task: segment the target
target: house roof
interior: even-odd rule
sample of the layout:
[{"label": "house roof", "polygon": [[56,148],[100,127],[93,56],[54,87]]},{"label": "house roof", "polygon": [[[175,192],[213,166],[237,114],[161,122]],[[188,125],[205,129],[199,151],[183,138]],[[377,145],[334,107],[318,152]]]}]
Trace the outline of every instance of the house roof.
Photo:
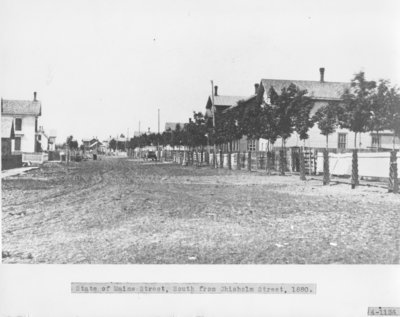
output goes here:
[{"label": "house roof", "polygon": [[[214,105],[217,106],[225,106],[229,107],[234,106],[236,105],[238,101],[248,98],[248,96],[234,96],[220,95],[216,95],[218,96],[214,96]],[[208,109],[210,109],[212,105],[212,100],[210,95],[208,98],[208,99],[206,107]]]},{"label": "house roof", "polygon": [[314,99],[327,100],[339,100],[346,89],[350,87],[350,83],[340,82],[325,82],[317,81],[295,80],[287,80],[265,79],[261,79],[261,85],[266,93],[269,91],[272,86],[279,95],[283,87],[288,87],[292,83],[298,87],[303,90],[305,89],[308,91],[308,95]]},{"label": "house roof", "polygon": [[95,141],[94,143],[89,146],[90,148],[95,146],[96,145],[100,146],[103,144],[99,141]]},{"label": "house roof", "polygon": [[1,120],[1,137],[4,138],[13,138],[15,137],[14,130],[13,119],[8,117],[2,117]]},{"label": "house roof", "polygon": [[165,125],[165,131],[167,131],[169,129],[173,131],[175,130],[177,125],[180,125],[181,128],[183,128],[185,124],[186,123],[172,122],[166,122]]},{"label": "house roof", "polygon": [[29,115],[40,116],[41,114],[41,102],[39,101],[25,100],[8,100],[2,99],[1,108],[1,113],[5,115]]}]

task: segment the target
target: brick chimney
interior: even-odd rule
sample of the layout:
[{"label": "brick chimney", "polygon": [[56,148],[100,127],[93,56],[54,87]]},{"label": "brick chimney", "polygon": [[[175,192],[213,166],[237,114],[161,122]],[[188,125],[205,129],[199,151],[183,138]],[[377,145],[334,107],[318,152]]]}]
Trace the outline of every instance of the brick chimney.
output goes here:
[{"label": "brick chimney", "polygon": [[37,92],[34,92],[34,97],[33,101],[37,101]]},{"label": "brick chimney", "polygon": [[319,69],[320,73],[320,82],[324,82],[324,76],[325,68],[321,68]]},{"label": "brick chimney", "polygon": [[214,86],[214,96],[218,96],[218,86]]},{"label": "brick chimney", "polygon": [[254,84],[255,90],[255,94],[257,94],[258,93],[259,85],[260,84],[256,83]]}]

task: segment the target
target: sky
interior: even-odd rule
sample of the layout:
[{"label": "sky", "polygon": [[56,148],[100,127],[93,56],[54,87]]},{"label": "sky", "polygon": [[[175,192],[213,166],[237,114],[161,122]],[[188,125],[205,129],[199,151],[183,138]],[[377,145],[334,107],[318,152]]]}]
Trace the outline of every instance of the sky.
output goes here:
[{"label": "sky", "polygon": [[55,129],[58,135],[57,143],[63,143],[68,135],[72,135],[77,139],[96,137],[103,139],[120,134],[132,134],[140,128],[154,132],[158,130],[158,109],[160,109],[160,125],[162,133],[166,122],[187,122],[193,111],[204,111],[213,80],[221,95],[252,95],[255,85],[261,78],[319,80],[319,67],[325,67],[325,81],[349,81],[356,72],[364,70],[368,79],[389,79],[394,84],[400,84],[400,34],[399,1],[236,1],[175,1],[75,0],[65,1],[43,0],[0,0],[0,96],[5,99],[31,99],[35,90],[43,105],[40,123],[47,131]]}]

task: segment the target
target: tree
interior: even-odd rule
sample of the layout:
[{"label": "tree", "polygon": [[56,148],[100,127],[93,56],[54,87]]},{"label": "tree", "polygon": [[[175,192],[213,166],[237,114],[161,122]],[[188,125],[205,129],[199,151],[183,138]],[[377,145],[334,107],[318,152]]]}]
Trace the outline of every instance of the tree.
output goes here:
[{"label": "tree", "polygon": [[[306,98],[307,91],[299,89],[297,86],[292,83],[287,87],[282,88],[279,95],[272,86],[268,93],[271,105],[275,115],[277,134],[282,140],[282,149],[280,152],[281,164],[281,174],[284,175],[285,171],[286,161],[284,156],[286,139],[289,138],[296,128],[296,119],[300,123],[302,119],[305,122],[303,114],[299,115],[299,110],[303,105],[307,105],[312,102],[307,96]],[[305,130],[303,126],[299,124],[297,124],[302,133],[303,137],[307,135],[303,130]]]},{"label": "tree", "polygon": [[110,140],[109,143],[109,148],[113,150],[114,151],[116,150],[117,146],[117,142],[114,138]]},{"label": "tree", "polygon": [[337,121],[337,111],[336,113],[337,103],[329,103],[329,104],[318,109],[313,118],[314,121],[317,122],[318,127],[320,130],[322,135],[326,136],[326,148],[324,152],[324,166],[323,185],[329,185],[330,181],[329,164],[328,141],[328,136],[336,131]]},{"label": "tree", "polygon": [[277,108],[274,106],[265,102],[261,105],[260,124],[260,128],[261,130],[260,137],[268,140],[266,168],[268,174],[271,174],[271,157],[272,155],[270,151],[270,144],[274,144],[278,137],[279,133],[276,119],[277,117]]},{"label": "tree", "polygon": [[350,88],[345,90],[342,96],[343,101],[338,109],[338,117],[340,128],[346,128],[355,133],[352,166],[352,180],[351,182],[353,190],[359,183],[358,176],[358,171],[357,138],[357,134],[364,132],[368,129],[368,125],[370,121],[373,101],[376,85],[376,81],[367,81],[364,72],[358,72],[352,80]]},{"label": "tree", "polygon": [[[376,126],[377,125],[379,129],[387,129],[393,131],[393,150],[395,150],[395,138],[398,137],[400,138],[400,93],[398,87],[390,87],[389,81],[381,80],[378,86],[376,100],[376,104],[374,108],[374,114],[378,117]],[[379,107],[379,110],[375,109]]]},{"label": "tree", "polygon": [[239,102],[237,106],[226,110],[225,112],[216,114],[216,120],[217,124],[216,128],[217,136],[217,143],[222,144],[228,144],[228,152],[232,151],[232,142],[236,140],[241,138],[244,130],[239,122],[241,120],[245,117],[243,115],[242,102]]},{"label": "tree", "polygon": [[357,134],[364,132],[368,129],[368,125],[370,121],[371,115],[373,99],[375,98],[376,81],[366,81],[364,72],[358,72],[351,81],[350,88],[346,89],[342,96],[343,101],[338,109],[338,118],[340,127],[348,129],[355,133],[354,144],[354,148],[357,148],[357,141],[356,143]]},{"label": "tree", "polygon": [[388,114],[388,103],[390,103],[390,91],[389,82],[385,80],[380,80],[376,88],[374,93],[371,98],[370,113],[370,117],[367,123],[367,128],[369,131],[376,132],[377,136],[377,150],[379,152],[380,144],[379,132],[385,129],[387,124]]},{"label": "tree", "polygon": [[381,93],[379,99],[386,115],[385,122],[384,126],[393,132],[393,149],[391,153],[390,160],[389,185],[389,192],[398,193],[399,189],[398,177],[397,154],[395,147],[395,143],[396,137],[400,137],[400,96],[399,91],[397,87],[389,87],[389,83],[385,81],[385,87],[381,80],[381,82],[378,88],[378,93]]},{"label": "tree", "polygon": [[[310,115],[312,109],[314,105],[311,98],[306,96],[308,90],[299,90],[293,102],[296,108],[294,121],[295,131],[298,133],[300,140],[303,140],[305,145],[305,140],[309,138],[308,132],[310,128],[312,128],[314,124],[313,118]],[[306,180],[305,173],[304,150],[304,144],[300,153],[300,180]]]},{"label": "tree", "polygon": [[72,135],[67,138],[66,143],[67,145],[70,150],[77,150],[78,148],[78,142],[75,140],[73,140],[73,136]]}]

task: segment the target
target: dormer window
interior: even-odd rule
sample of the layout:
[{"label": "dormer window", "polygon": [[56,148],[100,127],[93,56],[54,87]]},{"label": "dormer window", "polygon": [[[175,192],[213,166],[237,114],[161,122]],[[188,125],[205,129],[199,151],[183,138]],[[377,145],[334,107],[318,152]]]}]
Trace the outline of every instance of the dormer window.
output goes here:
[{"label": "dormer window", "polygon": [[15,131],[21,131],[22,129],[22,118],[16,118],[15,121]]}]

